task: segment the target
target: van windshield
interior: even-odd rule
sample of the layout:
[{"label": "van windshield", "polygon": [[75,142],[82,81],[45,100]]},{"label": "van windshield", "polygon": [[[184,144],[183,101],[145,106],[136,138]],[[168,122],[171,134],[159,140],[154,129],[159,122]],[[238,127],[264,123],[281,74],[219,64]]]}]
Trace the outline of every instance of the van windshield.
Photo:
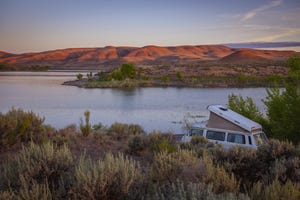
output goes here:
[{"label": "van windshield", "polygon": [[255,141],[257,146],[260,146],[267,143],[267,139],[264,133],[262,131],[261,133],[255,134],[254,137]]}]

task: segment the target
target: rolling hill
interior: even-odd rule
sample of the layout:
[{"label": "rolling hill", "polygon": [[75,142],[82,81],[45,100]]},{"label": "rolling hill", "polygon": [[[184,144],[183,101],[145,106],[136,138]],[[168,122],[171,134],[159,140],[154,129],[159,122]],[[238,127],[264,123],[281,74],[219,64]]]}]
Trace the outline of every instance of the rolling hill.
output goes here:
[{"label": "rolling hill", "polygon": [[292,54],[297,53],[293,51],[258,50],[252,49],[237,49],[222,45],[205,45],[187,46],[174,46],[166,47],[156,46],[134,47],[119,47],[109,46],[101,48],[74,48],[64,49],[33,53],[14,54],[0,51],[0,64],[10,66],[26,67],[37,65],[46,65],[56,69],[98,69],[115,66],[125,62],[134,62],[139,65],[180,64],[184,65],[186,64],[206,62],[256,62],[279,61],[285,60]]}]

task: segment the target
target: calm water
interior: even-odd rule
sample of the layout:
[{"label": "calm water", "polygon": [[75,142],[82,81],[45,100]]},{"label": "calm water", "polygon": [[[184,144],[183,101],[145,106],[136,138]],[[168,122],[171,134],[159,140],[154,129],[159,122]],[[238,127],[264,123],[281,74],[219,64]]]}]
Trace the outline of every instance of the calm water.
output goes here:
[{"label": "calm water", "polygon": [[[20,72],[8,73],[0,72],[0,112],[5,113],[12,107],[30,110],[46,118],[45,122],[58,128],[62,128],[72,123],[79,124],[85,110],[91,111],[91,120],[92,124],[100,122],[105,125],[109,125],[115,122],[132,123],[136,123],[142,125],[146,131],[157,130],[167,131],[171,130],[177,133],[182,132],[183,122],[185,118],[191,121],[202,121],[207,119],[209,113],[206,109],[207,105],[212,104],[227,104],[228,95],[232,93],[239,94],[252,97],[262,111],[264,107],[261,101],[266,95],[265,88],[249,88],[245,89],[231,88],[222,89],[218,88],[201,89],[189,88],[151,88],[125,89],[86,89],[61,85],[64,81],[75,79],[75,75],[79,72],[54,72],[48,73]],[[189,116],[196,116],[196,118],[188,117]]]}]

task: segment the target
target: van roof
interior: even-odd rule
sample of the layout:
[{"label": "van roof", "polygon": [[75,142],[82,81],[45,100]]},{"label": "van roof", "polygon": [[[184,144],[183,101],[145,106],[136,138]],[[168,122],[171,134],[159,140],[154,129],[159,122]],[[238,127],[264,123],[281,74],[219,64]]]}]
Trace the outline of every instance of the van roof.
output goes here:
[{"label": "van roof", "polygon": [[235,112],[223,105],[210,105],[206,108],[211,112],[214,113],[224,119],[246,130],[247,131],[252,132],[262,130],[262,126],[259,124],[239,114]]}]

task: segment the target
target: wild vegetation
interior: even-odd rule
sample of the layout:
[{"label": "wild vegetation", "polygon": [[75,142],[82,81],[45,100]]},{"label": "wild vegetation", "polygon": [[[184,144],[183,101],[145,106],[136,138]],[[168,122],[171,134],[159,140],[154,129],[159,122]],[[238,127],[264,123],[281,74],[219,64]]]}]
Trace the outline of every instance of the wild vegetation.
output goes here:
[{"label": "wild vegetation", "polygon": [[[268,69],[268,67],[256,67],[249,69],[246,67],[230,67],[230,71],[229,73],[228,68],[212,66],[205,67],[205,64],[198,66],[178,66],[173,69],[171,66],[154,66],[150,69],[143,67],[136,67],[134,63],[123,63],[120,67],[115,69],[110,72],[100,72],[93,77],[91,74],[87,74],[87,78],[83,79],[83,74],[77,74],[77,81],[69,81],[64,84],[90,88],[113,88],[136,87],[273,87],[275,82],[280,85],[287,81],[287,77],[283,69],[273,69],[279,71],[275,73],[268,72],[266,75],[259,75],[255,74],[264,71],[272,71],[272,69]],[[227,71],[225,75],[223,71]]]},{"label": "wild vegetation", "polygon": [[15,66],[0,64],[0,71],[46,71],[50,69],[50,66],[38,65],[27,66],[25,67]]},{"label": "wild vegetation", "polygon": [[[289,79],[284,90],[271,89],[265,102],[267,109],[267,116],[263,115],[257,108],[251,98],[244,98],[234,95],[229,96],[229,106],[240,113],[261,123],[265,123],[264,127],[270,139],[268,143],[259,147],[256,151],[248,148],[236,147],[226,151],[220,146],[214,144],[202,137],[193,137],[190,143],[179,143],[172,133],[162,133],[158,131],[147,133],[138,125],[115,123],[108,127],[104,126],[100,123],[94,125],[89,122],[90,112],[86,111],[79,127],[71,125],[59,130],[44,124],[44,119],[31,112],[13,108],[5,114],[0,113],[0,199],[256,199],[270,199],[274,200],[289,199],[300,199],[300,181],[299,108],[299,68],[293,64],[293,68],[289,73]],[[297,56],[290,59],[298,59]]]},{"label": "wild vegetation", "polygon": [[229,96],[229,107],[233,110],[249,118],[262,124],[268,136],[274,138],[282,140],[287,140],[291,141],[297,145],[300,141],[300,87],[299,83],[300,79],[300,58],[297,56],[291,56],[287,61],[287,65],[289,68],[289,75],[287,80],[284,84],[284,89],[278,86],[268,89],[267,90],[267,97],[263,101],[267,108],[266,113],[266,117],[261,113],[250,97],[245,98],[245,99],[240,96],[237,96],[233,94]]},{"label": "wild vegetation", "polygon": [[[172,133],[163,134],[157,131],[146,133],[139,125],[115,123],[108,127],[104,126],[100,123],[93,125],[89,122],[89,112],[84,112],[85,122],[80,123],[80,127],[73,125],[57,130],[48,126],[44,125],[44,120],[31,112],[26,112],[20,109],[13,109],[5,114],[1,114],[0,123],[1,142],[0,183],[0,199],[300,199],[300,146],[295,146],[290,142],[275,140],[270,140],[268,144],[259,147],[257,151],[240,147],[236,147],[227,151],[201,137],[194,137],[190,143],[179,143]],[[14,138],[9,143],[7,138]]]}]

